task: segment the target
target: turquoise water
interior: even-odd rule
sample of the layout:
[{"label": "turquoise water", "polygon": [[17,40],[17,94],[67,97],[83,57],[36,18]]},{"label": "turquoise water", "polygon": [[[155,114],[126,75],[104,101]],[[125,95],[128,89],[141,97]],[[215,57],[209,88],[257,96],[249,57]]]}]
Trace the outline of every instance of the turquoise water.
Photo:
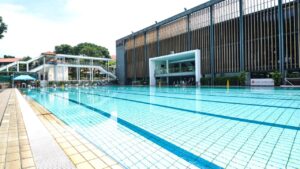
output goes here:
[{"label": "turquoise water", "polygon": [[229,89],[223,88],[168,88],[140,87],[122,87],[75,88],[59,89],[40,89],[24,91],[27,95],[38,102],[100,149],[112,157],[126,168],[300,168],[300,116],[300,90],[292,89],[288,90],[268,88],[237,88]]}]

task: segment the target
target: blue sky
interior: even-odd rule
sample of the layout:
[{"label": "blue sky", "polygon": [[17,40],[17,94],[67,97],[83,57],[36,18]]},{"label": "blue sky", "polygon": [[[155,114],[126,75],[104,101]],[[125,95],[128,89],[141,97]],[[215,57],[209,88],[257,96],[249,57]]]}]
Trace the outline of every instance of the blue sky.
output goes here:
[{"label": "blue sky", "polygon": [[[47,51],[53,51],[55,45],[66,43],[71,45],[75,45],[82,42],[89,42],[98,44],[108,48],[111,54],[115,54],[115,41],[120,38],[129,34],[133,31],[137,31],[147,26],[151,25],[156,21],[160,21],[183,11],[185,7],[189,9],[206,1],[207,0],[183,0],[179,1],[167,0],[162,1],[160,0],[142,1],[138,0],[128,0],[124,1],[120,0],[0,0],[0,15],[8,26],[8,31],[0,41],[0,57],[5,54],[19,57],[26,56],[36,57],[41,53]],[[157,4],[161,4],[159,7]]]}]

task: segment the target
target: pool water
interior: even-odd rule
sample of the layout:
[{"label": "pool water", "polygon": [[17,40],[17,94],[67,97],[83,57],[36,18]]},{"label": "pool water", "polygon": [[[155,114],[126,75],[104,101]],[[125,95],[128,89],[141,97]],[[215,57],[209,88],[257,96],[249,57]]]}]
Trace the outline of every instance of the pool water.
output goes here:
[{"label": "pool water", "polygon": [[85,88],[43,89],[36,89],[24,91],[27,95],[42,105],[88,140],[117,161],[126,168],[300,168],[300,109],[300,90],[294,89],[254,88],[169,88],[113,86]]}]

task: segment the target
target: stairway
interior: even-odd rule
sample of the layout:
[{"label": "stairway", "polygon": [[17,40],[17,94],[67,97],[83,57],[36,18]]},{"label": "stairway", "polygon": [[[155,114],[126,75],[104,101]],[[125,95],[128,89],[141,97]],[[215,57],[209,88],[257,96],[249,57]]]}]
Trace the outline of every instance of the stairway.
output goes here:
[{"label": "stairway", "polygon": [[[8,72],[11,68],[16,68],[14,72],[20,72],[20,65],[26,65],[26,72],[36,72],[40,71],[44,68],[57,66],[73,67],[86,68],[92,68],[99,69],[102,73],[106,74],[112,78],[112,79],[116,79],[117,77],[112,73],[106,70],[106,69],[99,65],[84,65],[79,62],[76,64],[64,63],[55,61],[56,57],[57,56],[61,58],[70,58],[80,60],[78,59],[95,60],[101,60],[101,58],[97,58],[84,56],[80,56],[68,55],[57,54],[56,56],[46,57],[48,56],[42,55],[40,56],[27,61],[17,61],[9,64],[5,66],[0,67],[0,72],[4,71]],[[103,60],[107,61],[110,59],[104,59],[103,57]]]}]

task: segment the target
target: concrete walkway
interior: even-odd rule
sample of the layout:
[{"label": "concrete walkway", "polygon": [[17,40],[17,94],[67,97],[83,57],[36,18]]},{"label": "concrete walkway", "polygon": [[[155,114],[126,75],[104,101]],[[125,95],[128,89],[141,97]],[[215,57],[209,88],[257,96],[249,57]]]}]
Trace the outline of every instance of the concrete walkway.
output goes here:
[{"label": "concrete walkway", "polygon": [[17,169],[21,168],[28,169],[32,169],[36,168],[33,158],[29,140],[28,140],[26,128],[24,123],[22,114],[19,108],[16,103],[16,95],[13,89],[7,89],[0,93],[0,114],[3,117],[0,128],[0,169]]},{"label": "concrete walkway", "polygon": [[42,169],[71,169],[75,168],[80,169],[99,169],[103,168],[108,169],[119,169],[123,168],[122,166],[106,154],[100,150],[57,118],[50,112],[34,101],[30,99],[25,99],[17,89],[7,89],[0,92],[0,165],[0,169],[33,169],[37,168]]},{"label": "concrete walkway", "polygon": [[26,127],[29,140],[33,154],[36,165],[37,168],[42,169],[52,169],[56,168],[67,169],[71,169],[75,168],[71,161],[69,159],[53,138],[46,128],[38,118],[31,107],[26,101],[19,91],[15,89],[15,91],[19,105],[18,105],[21,109],[24,118],[24,122]]}]

